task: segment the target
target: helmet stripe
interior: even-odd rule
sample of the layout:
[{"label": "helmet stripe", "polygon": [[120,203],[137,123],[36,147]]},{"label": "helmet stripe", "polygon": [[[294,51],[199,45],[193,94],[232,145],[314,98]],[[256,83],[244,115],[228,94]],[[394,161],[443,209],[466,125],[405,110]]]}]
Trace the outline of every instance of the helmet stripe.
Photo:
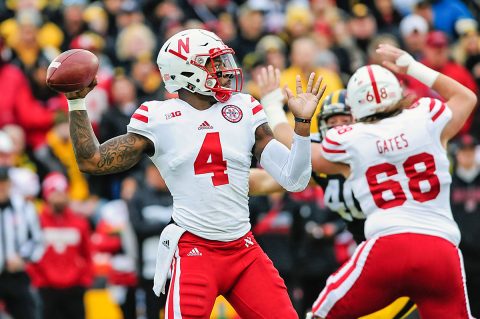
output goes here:
[{"label": "helmet stripe", "polygon": [[333,94],[331,102],[331,104],[335,104],[339,103],[340,96],[340,92],[341,94],[342,90],[336,90]]},{"label": "helmet stripe", "polygon": [[381,101],[380,96],[377,85],[374,75],[373,71],[370,65],[368,65],[367,68],[368,73],[372,86],[373,89],[376,102],[378,105]]}]

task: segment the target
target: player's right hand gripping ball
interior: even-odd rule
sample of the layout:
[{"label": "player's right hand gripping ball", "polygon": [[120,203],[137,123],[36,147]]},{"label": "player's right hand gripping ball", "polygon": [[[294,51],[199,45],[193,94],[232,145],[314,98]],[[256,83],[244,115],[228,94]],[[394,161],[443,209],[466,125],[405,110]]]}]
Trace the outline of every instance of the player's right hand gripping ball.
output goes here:
[{"label": "player's right hand gripping ball", "polygon": [[56,91],[65,93],[77,91],[89,86],[94,80],[98,71],[99,63],[98,59],[91,51],[80,49],[74,49],[63,52],[52,61],[47,70],[46,82],[49,87]]}]

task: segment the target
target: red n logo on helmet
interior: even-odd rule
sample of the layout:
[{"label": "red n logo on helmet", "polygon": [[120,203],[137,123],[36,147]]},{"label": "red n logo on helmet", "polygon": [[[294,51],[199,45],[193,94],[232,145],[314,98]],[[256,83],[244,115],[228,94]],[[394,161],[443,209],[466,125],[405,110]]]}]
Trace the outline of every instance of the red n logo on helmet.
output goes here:
[{"label": "red n logo on helmet", "polygon": [[184,43],[183,39],[178,39],[177,51],[173,50],[174,49],[169,49],[168,52],[173,54],[178,57],[184,60],[188,60],[186,56],[182,54],[182,50],[186,52],[184,53],[189,53],[190,48],[189,47],[189,38],[187,37],[185,42]]}]

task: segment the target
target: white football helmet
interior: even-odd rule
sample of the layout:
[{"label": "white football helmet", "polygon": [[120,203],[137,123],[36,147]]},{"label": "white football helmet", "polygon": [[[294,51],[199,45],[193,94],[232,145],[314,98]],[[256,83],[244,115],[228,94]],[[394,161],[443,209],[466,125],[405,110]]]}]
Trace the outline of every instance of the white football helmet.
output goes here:
[{"label": "white football helmet", "polygon": [[[236,65],[233,49],[224,44],[222,40],[214,33],[200,29],[189,29],[177,33],[167,40],[160,50],[157,59],[157,63],[166,87],[167,91],[171,93],[175,92],[182,88],[191,92],[215,97],[215,99],[221,102],[225,102],[231,97],[232,93],[241,91],[243,83],[243,77],[241,69]],[[208,63],[209,69],[206,68]]]},{"label": "white football helmet", "polygon": [[385,111],[399,101],[402,97],[402,89],[399,82],[393,73],[380,65],[373,64],[361,67],[353,74],[348,83],[346,101],[352,110],[352,114],[357,121],[368,116]]}]

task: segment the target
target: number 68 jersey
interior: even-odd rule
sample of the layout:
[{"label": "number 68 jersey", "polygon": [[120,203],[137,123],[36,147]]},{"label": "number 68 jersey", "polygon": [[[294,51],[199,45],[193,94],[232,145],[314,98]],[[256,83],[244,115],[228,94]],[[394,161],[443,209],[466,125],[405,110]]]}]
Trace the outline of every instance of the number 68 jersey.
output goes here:
[{"label": "number 68 jersey", "polygon": [[205,110],[198,110],[180,99],[173,99],[165,101],[152,101],[142,104],[133,115],[127,129],[130,132],[145,136],[153,142],[156,151],[150,160],[157,166],[173,197],[173,218],[177,224],[193,234],[210,240],[229,241],[237,239],[246,234],[250,229],[248,203],[248,182],[253,148],[255,141],[255,131],[258,126],[268,121],[260,103],[249,95],[236,94],[225,103],[217,103]]},{"label": "number 68 jersey", "polygon": [[436,99],[424,98],[396,116],[383,119],[375,123],[357,123],[347,126],[337,127],[328,131],[322,143],[322,152],[325,158],[333,162],[342,162],[350,165],[351,173],[348,179],[351,183],[353,191],[367,219],[365,226],[366,239],[379,236],[408,232],[438,236],[446,239],[458,246],[460,239],[460,232],[452,216],[449,199],[451,177],[449,173],[449,163],[446,152],[440,141],[441,132],[453,115],[447,105]]}]

